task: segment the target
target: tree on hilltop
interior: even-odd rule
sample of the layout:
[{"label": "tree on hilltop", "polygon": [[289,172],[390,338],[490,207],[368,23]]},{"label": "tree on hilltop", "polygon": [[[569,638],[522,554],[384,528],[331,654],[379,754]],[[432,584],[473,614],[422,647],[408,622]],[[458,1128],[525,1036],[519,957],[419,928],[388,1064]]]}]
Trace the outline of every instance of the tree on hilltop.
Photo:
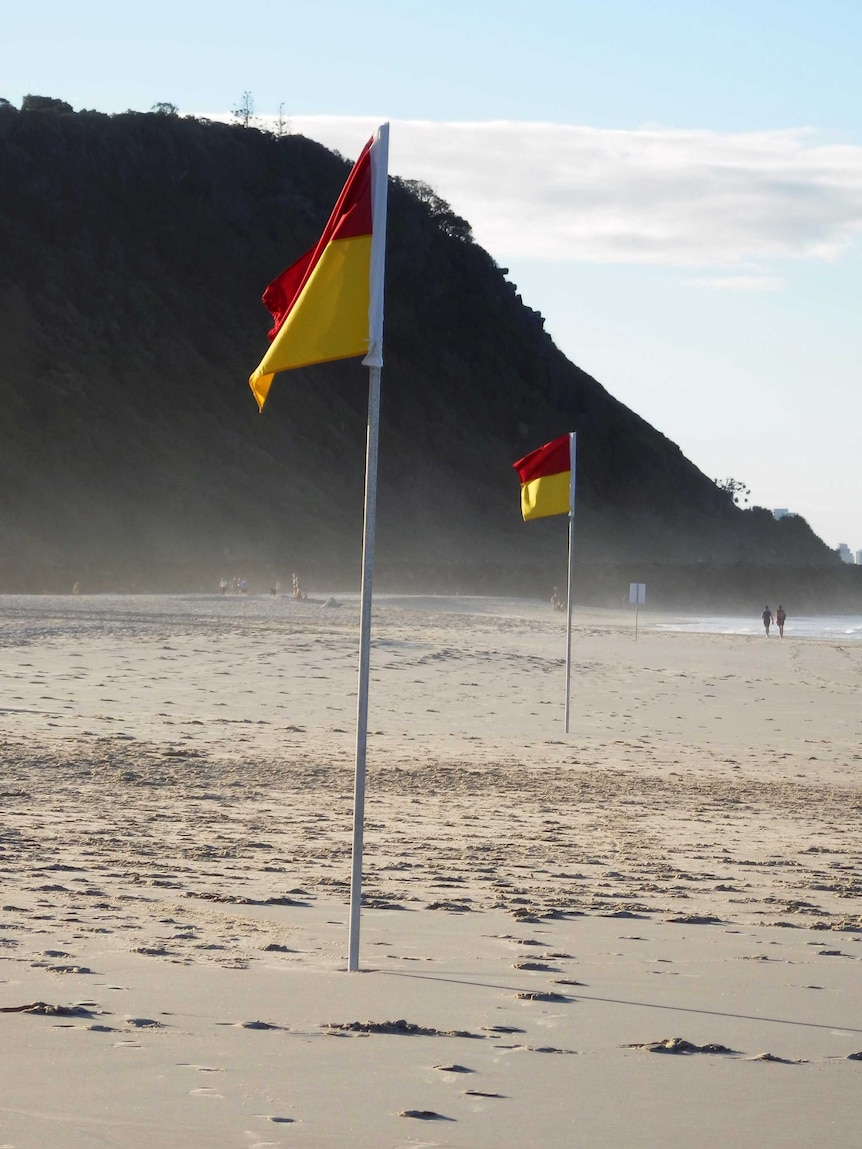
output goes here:
[{"label": "tree on hilltop", "polygon": [[256,120],[254,100],[251,91],[243,91],[241,99],[237,106],[233,108],[231,113],[237,123],[246,128],[254,126]]},{"label": "tree on hilltop", "polygon": [[74,114],[74,110],[72,106],[63,100],[49,97],[28,94],[24,96],[21,106],[21,110],[26,112],[37,111],[50,111]]}]

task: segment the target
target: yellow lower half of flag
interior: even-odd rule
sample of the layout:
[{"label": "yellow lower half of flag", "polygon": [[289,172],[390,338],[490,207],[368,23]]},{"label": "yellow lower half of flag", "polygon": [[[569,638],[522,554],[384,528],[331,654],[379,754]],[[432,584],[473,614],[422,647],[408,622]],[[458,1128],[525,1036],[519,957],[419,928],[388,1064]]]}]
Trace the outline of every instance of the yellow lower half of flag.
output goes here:
[{"label": "yellow lower half of flag", "polygon": [[330,242],[326,247],[305,286],[256,371],[250,378],[250,384],[261,408],[267,395],[273,376],[278,372],[323,362],[367,354],[369,338],[369,312],[371,235]]},{"label": "yellow lower half of flag", "polygon": [[537,478],[521,485],[521,504],[523,520],[528,520],[536,518],[568,513],[570,508],[570,471]]}]

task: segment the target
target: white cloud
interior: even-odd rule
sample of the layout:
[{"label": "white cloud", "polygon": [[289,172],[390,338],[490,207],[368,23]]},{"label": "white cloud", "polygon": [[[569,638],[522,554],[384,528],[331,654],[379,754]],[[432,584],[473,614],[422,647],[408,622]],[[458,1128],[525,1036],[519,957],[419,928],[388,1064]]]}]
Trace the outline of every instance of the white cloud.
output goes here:
[{"label": "white cloud", "polygon": [[[426,182],[472,224],[475,237],[501,263],[511,258],[725,268],[778,259],[836,259],[862,234],[862,146],[826,142],[808,129],[738,133],[650,128],[611,130],[561,124],[508,122],[448,123],[393,121],[390,136],[390,173]],[[354,158],[380,120],[372,117],[291,116],[290,127]],[[740,290],[775,290],[774,276],[741,276],[709,284]]]}]

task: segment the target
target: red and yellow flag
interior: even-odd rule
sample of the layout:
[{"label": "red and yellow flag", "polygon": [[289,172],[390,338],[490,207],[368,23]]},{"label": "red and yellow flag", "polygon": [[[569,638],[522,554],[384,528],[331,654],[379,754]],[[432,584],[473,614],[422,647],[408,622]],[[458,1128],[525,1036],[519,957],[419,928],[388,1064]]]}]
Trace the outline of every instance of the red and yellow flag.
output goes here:
[{"label": "red and yellow flag", "polygon": [[521,484],[521,509],[524,520],[569,513],[571,503],[571,435],[566,434],[529,453],[513,465],[519,476]]},{"label": "red and yellow flag", "polygon": [[365,356],[367,366],[382,366],[383,287],[388,153],[388,125],[383,125],[367,144],[354,165],[319,241],[268,286],[262,297],[275,322],[268,335],[272,344],[248,382],[262,411],[275,373],[352,356]]}]

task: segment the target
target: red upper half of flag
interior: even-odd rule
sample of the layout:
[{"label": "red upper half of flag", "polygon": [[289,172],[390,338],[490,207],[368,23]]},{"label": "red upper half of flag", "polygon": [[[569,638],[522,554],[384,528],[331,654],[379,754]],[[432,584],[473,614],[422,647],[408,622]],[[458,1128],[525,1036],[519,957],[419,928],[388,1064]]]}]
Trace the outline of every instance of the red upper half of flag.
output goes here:
[{"label": "red upper half of flag", "polygon": [[566,434],[534,450],[513,464],[514,469],[518,472],[521,483],[525,484],[537,479],[571,470],[570,447],[570,435]]},{"label": "red upper half of flag", "polygon": [[262,297],[275,322],[268,334],[270,342],[274,339],[307,282],[327,245],[336,240],[372,234],[371,163],[370,154],[373,140],[369,140],[353,167],[318,242],[267,286]]}]

